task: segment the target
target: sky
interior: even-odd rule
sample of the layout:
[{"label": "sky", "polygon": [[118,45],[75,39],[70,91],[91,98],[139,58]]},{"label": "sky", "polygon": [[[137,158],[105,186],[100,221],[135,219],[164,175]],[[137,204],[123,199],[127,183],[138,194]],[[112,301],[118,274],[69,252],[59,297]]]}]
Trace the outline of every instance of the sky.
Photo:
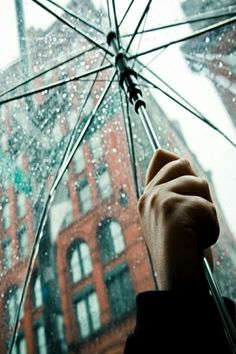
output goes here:
[{"label": "sky", "polygon": [[[229,225],[236,235],[235,203],[236,199],[236,149],[208,127],[194,118],[190,118],[185,112],[162,95],[155,92],[156,99],[168,116],[179,121],[187,142],[206,170],[211,170],[217,193]],[[236,142],[236,133],[229,116],[216,89],[210,81],[202,75],[193,74],[187,65],[177,45],[168,49],[149,65],[155,71],[201,111]],[[0,70],[2,70],[18,57],[19,51],[14,4],[14,0],[7,0],[0,12],[0,31],[3,35],[0,42]],[[158,23],[165,23],[184,17],[180,5],[180,1],[174,0],[154,0],[152,10],[147,18],[148,28],[156,24],[158,18]],[[29,0],[24,0],[26,25],[44,29],[54,21],[52,16],[48,15]],[[137,14],[141,13],[141,7],[147,3],[136,0],[134,4],[130,15],[124,23],[121,30],[125,32],[133,32],[138,19]],[[191,32],[191,28],[186,26],[171,32],[160,32],[160,43],[171,37]],[[151,35],[142,39],[140,50],[157,44]],[[121,18],[127,5],[127,0],[116,1],[118,18]],[[106,0],[95,0],[97,8],[102,7]],[[153,55],[141,57],[144,63],[149,63]],[[68,0],[57,0],[61,5],[66,5]],[[135,41],[133,47],[135,51],[139,45],[139,41]]]}]

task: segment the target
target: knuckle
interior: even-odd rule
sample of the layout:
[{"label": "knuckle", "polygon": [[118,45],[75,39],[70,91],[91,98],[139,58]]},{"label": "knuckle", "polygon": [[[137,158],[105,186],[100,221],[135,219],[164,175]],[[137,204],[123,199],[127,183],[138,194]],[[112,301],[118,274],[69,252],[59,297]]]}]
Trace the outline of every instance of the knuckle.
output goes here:
[{"label": "knuckle", "polygon": [[199,178],[199,183],[203,189],[204,189],[208,190],[209,188],[209,186],[207,180],[203,178]]},{"label": "knuckle", "polygon": [[190,162],[186,159],[185,158],[181,158],[180,160],[179,158],[179,163],[180,163],[184,166],[188,168],[191,166]]},{"label": "knuckle", "polygon": [[173,212],[176,208],[177,201],[175,197],[173,197],[170,193],[169,195],[165,197],[162,201],[161,206],[160,206],[164,214],[167,215],[173,213]]}]

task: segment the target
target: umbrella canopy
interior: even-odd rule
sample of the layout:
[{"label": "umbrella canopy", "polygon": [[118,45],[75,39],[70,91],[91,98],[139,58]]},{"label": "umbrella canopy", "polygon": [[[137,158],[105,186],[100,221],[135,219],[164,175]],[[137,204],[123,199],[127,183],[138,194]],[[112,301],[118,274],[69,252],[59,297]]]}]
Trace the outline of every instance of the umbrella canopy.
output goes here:
[{"label": "umbrella canopy", "polygon": [[[142,191],[146,170],[153,152],[153,138],[162,147],[181,154],[190,159],[197,173],[209,181],[221,224],[221,236],[214,249],[216,278],[223,294],[235,299],[236,255],[234,206],[236,173],[235,128],[236,95],[235,38],[236,7],[229,1],[154,1],[89,1],[15,0],[5,4],[1,12],[4,37],[1,59],[0,126],[1,213],[0,258],[1,275],[0,290],[1,322],[0,353],[122,353],[126,337],[133,329],[135,318],[135,296],[138,292],[154,289],[156,285],[139,224],[136,209],[137,198]],[[137,115],[132,106],[137,101],[122,90],[127,86],[117,59],[117,49],[123,49],[124,59],[133,81],[136,76],[148,114]],[[112,31],[115,42],[110,39],[107,45],[107,36]]]}]

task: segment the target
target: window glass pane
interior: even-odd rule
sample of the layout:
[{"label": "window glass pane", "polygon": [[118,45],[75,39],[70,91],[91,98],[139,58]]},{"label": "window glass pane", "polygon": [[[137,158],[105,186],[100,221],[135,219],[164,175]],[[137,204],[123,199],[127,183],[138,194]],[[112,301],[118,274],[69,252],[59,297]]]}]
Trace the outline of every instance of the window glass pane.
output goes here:
[{"label": "window glass pane", "polygon": [[90,254],[89,248],[86,243],[81,243],[80,246],[80,254],[83,267],[83,271],[85,275],[87,275],[91,273],[92,269],[92,264]]},{"label": "window glass pane", "polygon": [[83,147],[79,147],[76,152],[74,158],[74,168],[76,173],[80,173],[84,170],[86,165],[83,151]]},{"label": "window glass pane", "polygon": [[110,224],[110,230],[113,241],[115,252],[115,253],[119,253],[123,251],[125,247],[122,231],[120,226],[117,222],[113,221]]},{"label": "window glass pane", "polygon": [[[68,186],[67,181],[68,183],[68,174],[66,174],[61,184],[57,190],[50,210],[50,220],[51,218],[50,227],[50,236],[53,242],[55,242],[58,235],[60,231],[64,229],[73,223],[73,212],[71,196],[69,192]],[[60,215],[60,218],[57,216]]]},{"label": "window glass pane", "polygon": [[98,235],[97,235],[100,253],[101,255],[102,263],[104,264],[106,263],[113,258],[115,254],[113,240],[111,234],[109,224],[110,226],[110,220],[108,219],[104,221],[103,221],[99,227],[98,230]]},{"label": "window glass pane", "polygon": [[12,293],[9,298],[8,303],[8,309],[9,321],[10,325],[13,325],[15,321],[18,305],[18,301],[17,294],[16,290],[13,290]]},{"label": "window glass pane", "polygon": [[20,193],[18,194],[17,195],[17,216],[19,217],[23,217],[26,213],[26,198],[24,194]]},{"label": "window glass pane", "polygon": [[95,132],[97,133],[94,133],[90,141],[90,142],[93,158],[96,160],[102,158],[103,154],[103,147],[101,139],[99,132]]},{"label": "window glass pane", "polygon": [[58,336],[60,340],[63,340],[64,338],[64,324],[63,317],[61,315],[57,315],[57,324]]},{"label": "window glass pane", "polygon": [[80,263],[78,247],[77,249],[76,247],[72,253],[70,265],[71,266],[72,276],[73,282],[75,282],[79,281],[82,277],[81,265]]},{"label": "window glass pane", "polygon": [[86,179],[83,179],[78,187],[79,198],[80,202],[80,208],[83,214],[89,211],[92,207],[92,197],[91,193],[90,188]]},{"label": "window glass pane", "polygon": [[40,326],[36,328],[37,345],[38,353],[41,354],[47,354],[46,339],[44,326]]},{"label": "window glass pane", "polygon": [[81,337],[83,338],[87,337],[90,333],[89,319],[87,307],[86,302],[85,300],[80,300],[76,305],[77,320],[78,320],[80,332]]},{"label": "window glass pane", "polygon": [[6,240],[2,242],[3,259],[3,267],[6,269],[10,268],[10,267],[12,263],[12,253],[11,242],[10,240]]},{"label": "window glass pane", "polygon": [[107,170],[105,170],[102,174],[97,177],[97,180],[99,188],[100,195],[102,199],[105,199],[109,197],[112,193],[112,189],[111,182],[109,174]]},{"label": "window glass pane", "polygon": [[11,219],[10,218],[10,207],[8,202],[4,202],[2,212],[2,218],[3,228],[6,229],[10,226]]},{"label": "window glass pane", "polygon": [[19,354],[27,354],[26,341],[24,337],[22,337],[18,342],[18,350]]},{"label": "window glass pane", "polygon": [[37,308],[41,306],[43,302],[42,296],[42,292],[40,276],[37,276],[36,281],[35,279],[34,292],[34,304],[35,308]]},{"label": "window glass pane", "polygon": [[135,302],[135,297],[132,282],[129,274],[128,269],[120,270],[114,269],[107,277],[107,287],[109,300],[113,318],[120,318],[126,315],[134,308]]},{"label": "window glass pane", "polygon": [[18,230],[18,240],[19,256],[22,257],[26,256],[28,252],[28,242],[27,231],[25,226],[21,226]]},{"label": "window glass pane", "polygon": [[98,300],[97,295],[95,292],[91,294],[90,294],[88,298],[88,301],[89,309],[91,317],[93,329],[94,331],[100,328],[100,309]]}]

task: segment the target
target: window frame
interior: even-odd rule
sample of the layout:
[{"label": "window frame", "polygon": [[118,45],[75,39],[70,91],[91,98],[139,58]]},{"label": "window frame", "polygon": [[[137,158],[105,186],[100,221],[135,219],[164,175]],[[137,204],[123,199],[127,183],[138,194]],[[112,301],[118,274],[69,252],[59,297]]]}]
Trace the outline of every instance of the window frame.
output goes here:
[{"label": "window frame", "polygon": [[[105,163],[101,164],[100,165],[97,169],[95,175],[95,177],[98,189],[99,195],[102,201],[103,201],[111,197],[113,193],[113,187],[109,172],[109,171]],[[105,174],[107,178],[107,179],[109,182],[110,183],[106,183],[106,187],[105,189],[103,183],[101,183],[102,177],[104,177]]]},{"label": "window frame", "polygon": [[[76,174],[80,174],[85,171],[86,167],[86,161],[85,159],[83,145],[82,145],[78,147],[73,159],[74,165],[74,170]],[[83,157],[82,158],[82,159],[79,158]]]},{"label": "window frame", "polygon": [[[113,321],[122,321],[125,317],[129,316],[131,312],[135,309],[135,291],[131,276],[129,269],[128,263],[126,260],[124,263],[120,264],[114,268],[110,271],[104,274],[104,279],[106,287],[108,299],[111,315]],[[117,283],[119,288],[117,294],[119,295],[114,298],[112,294],[114,293],[112,289],[110,292],[110,284],[114,284]],[[128,288],[127,290],[127,283],[125,288],[124,286],[124,279],[126,283],[128,278],[129,284]],[[121,306],[117,309],[116,308],[117,306]],[[114,286],[117,287],[117,284]],[[127,299],[127,295],[129,296]]]},{"label": "window frame", "polygon": [[[2,261],[3,266],[3,270],[9,270],[13,262],[12,261],[12,249],[11,242],[12,242],[11,238],[7,237],[9,238],[5,238],[2,242],[2,253],[3,259],[2,257],[3,263]],[[8,255],[5,251],[8,247],[10,251],[10,255]],[[6,256],[7,254],[7,258]],[[6,261],[7,259],[7,263]]]},{"label": "window frame", "polygon": [[[27,228],[25,224],[23,224],[19,226],[17,230],[18,250],[19,257],[22,258],[26,257],[28,253],[28,237]],[[23,239],[23,244],[22,242]]]},{"label": "window frame", "polygon": [[[47,344],[47,338],[45,328],[45,326],[42,320],[43,319],[39,320],[38,320],[36,324],[34,324],[34,335],[35,341],[36,353],[39,354],[46,354],[48,353]],[[41,352],[40,347],[42,346],[39,346],[38,333],[39,328],[43,328],[44,333],[45,345],[45,352],[43,353]]]},{"label": "window frame", "polygon": [[[124,234],[120,223],[116,220],[112,218],[107,218],[102,221],[101,226],[98,227],[97,232],[97,237],[100,254],[102,264],[105,265],[111,261],[118,255],[120,255],[125,251],[126,247]],[[123,245],[123,249],[118,252],[116,251],[114,239],[110,225],[113,223],[117,223],[119,226],[121,230],[121,234]]]},{"label": "window frame", "polygon": [[[79,201],[79,204],[80,210],[82,214],[86,214],[93,209],[93,200],[91,190],[87,177],[84,177],[80,179],[76,186],[77,193]],[[86,195],[90,196],[85,199],[84,198],[83,196],[81,199],[81,191],[85,189],[86,188],[88,188],[88,192],[90,192]],[[85,206],[88,201],[89,201],[89,207],[84,208],[86,207]]]},{"label": "window frame", "polygon": [[[68,255],[68,260],[69,270],[71,277],[72,283],[76,283],[87,277],[91,275],[93,271],[93,266],[91,254],[90,249],[87,243],[83,240],[76,240],[69,246]],[[73,253],[77,252],[79,273],[80,275],[78,279],[77,279],[73,276],[72,261]],[[86,245],[88,251],[88,255],[91,269],[88,271],[86,270],[84,258],[82,254],[81,247],[84,245]]]},{"label": "window frame", "polygon": [[[79,293],[75,294],[73,301],[74,302],[76,318],[77,323],[80,336],[80,341],[84,341],[87,340],[95,335],[100,331],[102,326],[101,319],[101,308],[98,296],[94,285],[90,284],[81,290]],[[83,301],[85,301],[86,311],[86,313],[88,321],[89,331],[87,335],[83,336],[82,335],[81,324],[77,314],[77,304]],[[98,305],[99,315],[98,313],[99,319],[99,324],[97,328],[94,328],[93,317],[92,311],[89,305],[89,297],[94,294],[96,294],[96,297]]]},{"label": "window frame", "polygon": [[[32,289],[32,301],[34,310],[36,310],[42,306],[43,306],[43,295],[42,286],[41,277],[39,273],[38,272],[34,275],[34,279]],[[38,295],[40,289],[40,300],[38,304],[37,303]],[[38,286],[37,284],[41,285],[40,286],[40,287]],[[37,287],[35,286],[37,285]],[[37,288],[37,292],[36,291]]]}]

